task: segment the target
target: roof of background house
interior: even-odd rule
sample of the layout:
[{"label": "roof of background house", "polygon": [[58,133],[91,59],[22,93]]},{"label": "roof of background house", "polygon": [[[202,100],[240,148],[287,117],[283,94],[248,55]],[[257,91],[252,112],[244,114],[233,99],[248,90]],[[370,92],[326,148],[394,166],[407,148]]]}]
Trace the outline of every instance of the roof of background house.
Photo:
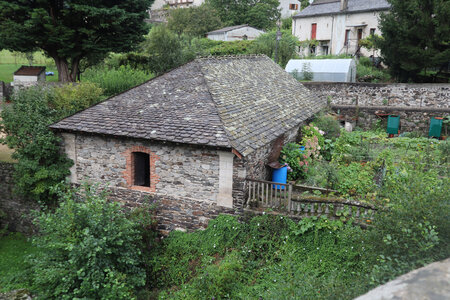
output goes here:
[{"label": "roof of background house", "polygon": [[91,133],[210,146],[224,148],[235,149],[244,156],[265,145],[311,116],[326,104],[311,95],[305,87],[266,56],[255,55],[231,56],[199,58],[105,101],[49,126],[52,128],[67,131]]},{"label": "roof of background house", "polygon": [[26,66],[22,65],[18,70],[14,72],[14,75],[31,76],[37,76],[41,74],[43,72],[45,72],[46,67],[44,66]]},{"label": "roof of background house", "polygon": [[343,13],[354,13],[368,11],[388,10],[390,7],[389,3],[385,0],[348,0],[348,6],[347,10],[343,11],[340,10],[340,1],[321,0],[317,0],[293,17],[295,18],[301,18],[322,15],[336,14]]},{"label": "roof of background house", "polygon": [[[243,25],[238,25],[226,27],[212,31],[207,33],[207,35],[212,34],[218,34],[223,33],[237,29],[239,29],[245,27],[252,27],[247,24],[241,24]],[[257,30],[259,30],[258,28]]]}]

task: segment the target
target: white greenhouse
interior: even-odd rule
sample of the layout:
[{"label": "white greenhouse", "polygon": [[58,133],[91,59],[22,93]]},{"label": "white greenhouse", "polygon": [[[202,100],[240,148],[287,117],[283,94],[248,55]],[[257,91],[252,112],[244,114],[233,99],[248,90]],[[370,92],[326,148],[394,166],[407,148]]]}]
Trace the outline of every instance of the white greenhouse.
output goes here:
[{"label": "white greenhouse", "polygon": [[286,66],[285,70],[298,79],[303,80],[307,80],[329,82],[356,82],[356,65],[354,59],[291,59]]}]

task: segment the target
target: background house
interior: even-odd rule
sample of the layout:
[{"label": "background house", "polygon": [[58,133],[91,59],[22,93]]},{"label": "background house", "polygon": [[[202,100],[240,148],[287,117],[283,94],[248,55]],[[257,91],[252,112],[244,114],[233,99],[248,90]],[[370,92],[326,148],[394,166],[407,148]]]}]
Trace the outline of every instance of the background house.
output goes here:
[{"label": "background house", "polygon": [[301,124],[326,105],[324,100],[319,101],[305,87],[266,56],[253,56],[203,58],[195,60],[132,89],[58,122],[50,127],[63,135],[66,154],[75,162],[71,172],[71,183],[78,183],[86,179],[92,182],[108,184],[113,198],[131,205],[136,205],[146,196],[162,200],[160,217],[164,220],[170,217],[170,224],[178,223],[180,227],[198,226],[202,221],[224,209],[242,209],[246,191],[246,177],[266,179],[269,174],[267,164],[276,145],[295,140]]},{"label": "background house", "polygon": [[264,33],[264,31],[257,29],[246,24],[241,25],[233,26],[223,28],[206,33],[206,37],[212,40],[223,41],[248,40],[252,40],[255,39],[260,35]]},{"label": "background house", "polygon": [[381,34],[378,27],[379,17],[380,14],[389,10],[390,4],[385,0],[317,0],[293,17],[292,33],[301,41],[308,40],[317,40],[319,44],[305,49],[303,54],[325,55],[330,54],[337,55],[342,54],[371,56],[370,55],[378,56],[378,53],[368,52],[366,49],[358,47],[358,41],[372,34]]}]

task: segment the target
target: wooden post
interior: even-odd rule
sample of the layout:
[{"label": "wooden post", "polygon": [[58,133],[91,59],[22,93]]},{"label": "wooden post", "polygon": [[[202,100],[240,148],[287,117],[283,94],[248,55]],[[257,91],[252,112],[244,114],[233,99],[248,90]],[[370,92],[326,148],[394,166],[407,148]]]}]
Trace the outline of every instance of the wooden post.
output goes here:
[{"label": "wooden post", "polygon": [[292,190],[292,184],[289,184],[288,189],[288,208],[287,210],[289,214],[291,210],[291,206]]}]

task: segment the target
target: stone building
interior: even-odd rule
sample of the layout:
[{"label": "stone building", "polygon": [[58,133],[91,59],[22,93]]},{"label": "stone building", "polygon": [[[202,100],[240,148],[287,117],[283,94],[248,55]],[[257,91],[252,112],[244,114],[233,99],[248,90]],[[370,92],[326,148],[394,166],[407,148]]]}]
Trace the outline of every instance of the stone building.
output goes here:
[{"label": "stone building", "polygon": [[112,197],[129,205],[138,205],[146,196],[159,200],[159,217],[164,231],[179,228],[198,228],[205,225],[208,219],[223,211],[234,212],[242,208],[246,190],[246,178],[266,178],[268,173],[266,165],[275,145],[294,140],[300,125],[323,107],[325,102],[314,97],[305,87],[266,56],[229,56],[225,57],[199,58],[50,126],[62,135],[66,154],[75,162],[71,170],[71,181],[76,184],[86,179],[92,182],[108,184]]},{"label": "stone building", "polygon": [[314,40],[318,41],[318,45],[313,45],[308,48],[304,49],[304,55],[326,55],[330,54],[337,55],[342,54],[357,55],[361,54],[365,56],[378,56],[377,52],[370,52],[365,49],[358,46],[358,41],[372,34],[381,34],[378,26],[380,14],[389,10],[390,6],[386,0],[315,0],[312,4],[294,16],[293,19],[292,34],[300,39],[300,41],[310,40]]}]

